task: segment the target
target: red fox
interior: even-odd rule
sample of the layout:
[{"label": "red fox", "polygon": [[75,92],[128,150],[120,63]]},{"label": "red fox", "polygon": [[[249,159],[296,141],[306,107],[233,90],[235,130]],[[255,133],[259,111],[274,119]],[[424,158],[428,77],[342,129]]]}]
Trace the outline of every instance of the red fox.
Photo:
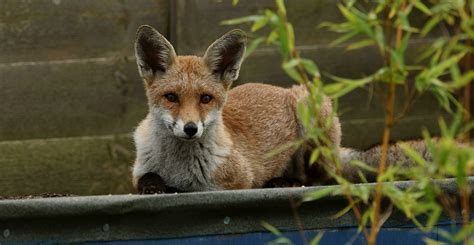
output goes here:
[{"label": "red fox", "polygon": [[[308,176],[305,161],[305,153],[300,149],[287,149],[270,157],[266,154],[278,147],[301,137],[304,131],[298,120],[296,109],[297,103],[307,95],[306,89],[299,86],[285,88],[255,83],[249,83],[230,89],[231,85],[238,77],[246,48],[246,37],[243,31],[233,30],[222,36],[209,46],[203,57],[189,56],[177,56],[172,45],[156,29],[145,25],[138,29],[135,50],[139,73],[143,79],[148,100],[149,112],[145,119],[141,122],[134,133],[134,138],[137,154],[133,169],[133,183],[140,193],[158,193],[178,190],[186,192],[231,189],[260,188],[280,178],[291,179],[303,184],[315,179]],[[334,117],[327,133],[335,148],[341,151],[341,158],[347,161],[354,155],[361,157],[359,152],[348,149],[340,149],[341,129],[338,118],[332,112],[331,100],[325,97],[322,108],[320,121],[324,122],[328,117]]]}]

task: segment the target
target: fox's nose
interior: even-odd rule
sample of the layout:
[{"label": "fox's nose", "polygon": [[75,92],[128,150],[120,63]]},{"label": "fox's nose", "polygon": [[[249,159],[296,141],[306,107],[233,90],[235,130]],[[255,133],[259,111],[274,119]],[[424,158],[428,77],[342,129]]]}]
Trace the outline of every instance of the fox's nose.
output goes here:
[{"label": "fox's nose", "polygon": [[191,122],[189,122],[184,125],[184,132],[190,137],[194,136],[197,133],[198,129],[195,123]]}]

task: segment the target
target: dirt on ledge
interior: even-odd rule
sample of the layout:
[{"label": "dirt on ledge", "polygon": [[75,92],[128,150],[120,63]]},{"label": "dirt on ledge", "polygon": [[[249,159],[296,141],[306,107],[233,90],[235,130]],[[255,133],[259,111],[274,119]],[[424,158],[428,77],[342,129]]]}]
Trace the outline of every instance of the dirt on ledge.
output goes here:
[{"label": "dirt on ledge", "polygon": [[16,196],[0,196],[0,200],[8,200],[27,199],[32,199],[43,198],[62,197],[66,197],[77,196],[72,194],[67,194],[49,193],[41,193],[43,194],[35,195]]}]

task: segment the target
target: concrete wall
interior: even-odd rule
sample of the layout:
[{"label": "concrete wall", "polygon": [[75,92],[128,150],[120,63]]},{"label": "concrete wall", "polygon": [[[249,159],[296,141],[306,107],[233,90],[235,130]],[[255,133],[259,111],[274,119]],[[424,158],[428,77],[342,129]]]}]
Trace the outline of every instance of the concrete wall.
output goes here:
[{"label": "concrete wall", "polygon": [[[202,54],[211,42],[233,27],[218,25],[222,20],[257,13],[260,9],[274,6],[274,0],[243,0],[234,8],[229,0],[114,0],[106,1],[42,0],[34,1],[4,0],[0,5],[0,195],[27,194],[46,192],[58,192],[80,194],[126,193],[131,191],[128,168],[133,160],[133,147],[128,134],[146,113],[146,100],[133,57],[133,41],[137,27],[142,24],[152,25],[170,39],[179,54]],[[376,50],[370,48],[353,52],[346,51],[344,46],[330,47],[329,43],[338,36],[334,33],[317,28],[322,21],[336,21],[341,19],[334,0],[301,0],[288,2],[288,13],[297,33],[297,43],[304,57],[314,59],[323,71],[342,76],[359,77],[372,72],[382,64]],[[364,148],[379,142],[382,136],[383,110],[382,99],[372,95],[372,90],[358,90],[345,97],[339,102],[344,135],[343,145]],[[258,50],[245,61],[237,84],[248,82],[264,82],[289,87],[293,82],[281,71],[278,52],[271,48],[265,47]],[[410,111],[395,127],[394,139],[417,138],[423,125],[436,132],[437,117],[443,113],[431,96],[422,96]],[[412,54],[428,43],[428,39],[414,41],[410,47]],[[242,25],[241,29],[248,30],[249,26]]]}]

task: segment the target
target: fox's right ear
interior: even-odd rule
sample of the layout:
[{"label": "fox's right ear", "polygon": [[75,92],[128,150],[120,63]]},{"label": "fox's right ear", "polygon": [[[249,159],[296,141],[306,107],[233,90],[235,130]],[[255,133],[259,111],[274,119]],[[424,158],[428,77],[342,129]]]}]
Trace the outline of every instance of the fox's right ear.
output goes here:
[{"label": "fox's right ear", "polygon": [[164,74],[175,60],[176,54],[173,47],[165,37],[152,27],[147,25],[143,25],[138,28],[136,41],[135,42],[135,54],[139,72],[142,78],[149,84],[154,80],[157,75]]}]

